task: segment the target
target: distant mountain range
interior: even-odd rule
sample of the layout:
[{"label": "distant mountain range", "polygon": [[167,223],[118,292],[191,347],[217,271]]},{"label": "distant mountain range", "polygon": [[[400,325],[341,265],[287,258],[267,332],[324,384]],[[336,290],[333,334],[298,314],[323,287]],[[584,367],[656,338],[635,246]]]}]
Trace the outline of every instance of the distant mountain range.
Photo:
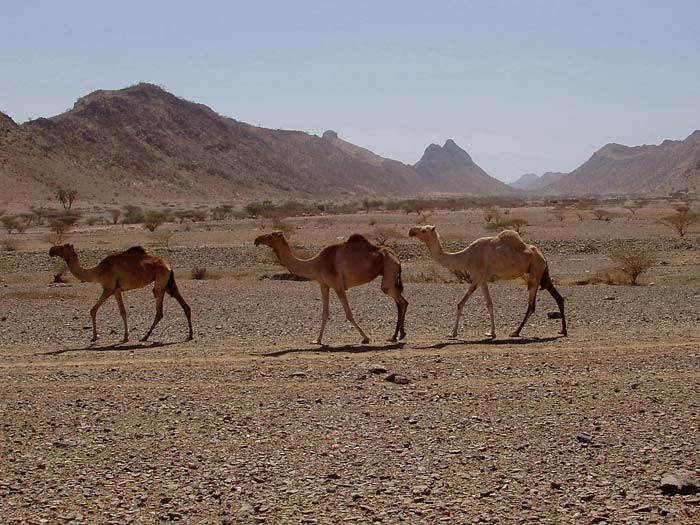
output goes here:
[{"label": "distant mountain range", "polygon": [[519,189],[524,191],[535,192],[539,191],[562,178],[567,174],[563,172],[547,172],[539,176],[533,173],[528,173],[523,175],[514,182],[508,184],[514,188]]},{"label": "distant mountain range", "polygon": [[70,110],[50,118],[41,118],[18,125],[8,115],[0,114],[0,203],[46,201],[58,187],[77,188],[82,201],[123,203],[144,201],[189,200],[239,200],[296,198],[344,200],[371,196],[394,197],[456,195],[494,196],[647,194],[662,195],[677,192],[700,193],[700,130],[683,140],[667,140],[658,145],[630,147],[608,143],[572,173],[527,174],[509,186],[490,176],[474,162],[470,155],[449,138],[444,145],[430,144],[419,161],[413,166],[383,157],[340,138],[334,131],[326,131],[321,137],[303,132],[261,128],[219,115],[207,106],[183,100],[152,84],[143,83],[125,89],[94,92],[78,100]]},{"label": "distant mountain range", "polygon": [[700,131],[695,131],[684,140],[665,140],[661,144],[630,147],[617,144],[608,144],[593,154],[589,160],[572,172],[540,190],[542,193],[582,195],[645,194],[660,195],[678,192],[689,193],[698,193],[700,189]]},{"label": "distant mountain range", "polygon": [[516,191],[485,173],[467,153],[449,139],[443,148],[431,144],[415,167],[382,157],[339,138],[336,132],[328,131],[321,137],[298,131],[273,130],[254,126],[219,115],[206,106],[181,99],[154,85],[144,83],[121,90],[94,92],[78,100],[71,110],[51,118],[41,118],[18,125],[8,116],[0,113],[0,182],[4,190],[1,200],[43,201],[59,187],[77,187],[82,201],[125,202],[174,199],[250,199],[317,198],[341,200],[369,195],[399,197],[446,194],[509,195]]}]

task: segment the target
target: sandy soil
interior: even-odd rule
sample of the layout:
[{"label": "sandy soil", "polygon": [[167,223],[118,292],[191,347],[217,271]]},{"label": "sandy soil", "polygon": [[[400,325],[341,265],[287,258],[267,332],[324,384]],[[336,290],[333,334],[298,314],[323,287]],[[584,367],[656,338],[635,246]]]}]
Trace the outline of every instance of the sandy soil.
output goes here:
[{"label": "sandy soil", "polygon": [[[374,341],[363,346],[332,298],[326,348],[307,344],[317,333],[321,307],[317,284],[306,282],[258,280],[261,275],[281,272],[264,249],[249,244],[265,225],[255,221],[200,225],[175,234],[170,249],[150,248],[173,263],[181,290],[194,310],[195,340],[187,343],[184,317],[176,302],[166,299],[166,315],[150,343],[136,343],[149,326],[154,311],[149,290],[125,294],[133,342],[119,345],[122,324],[113,301],[106,303],[97,319],[102,340],[90,346],[89,309],[100,293],[97,285],[73,281],[61,286],[48,286],[55,262],[49,259],[39,231],[22,235],[19,252],[0,252],[0,523],[329,523],[700,523],[700,496],[664,496],[659,489],[660,476],[671,469],[700,469],[700,388],[698,238],[676,239],[649,218],[612,222],[566,220],[556,224],[541,211],[525,210],[533,215],[527,237],[542,247],[551,262],[553,279],[567,300],[570,337],[558,338],[559,321],[545,315],[557,308],[546,292],[539,295],[538,310],[519,340],[505,337],[525,313],[526,291],[517,283],[492,285],[499,336],[493,343],[481,337],[489,324],[481,296],[469,301],[459,339],[448,339],[456,304],[467,286],[436,270],[418,243],[404,238],[394,243],[404,263],[409,308],[405,343],[384,343],[393,330],[395,307],[374,282],[349,293],[355,317]],[[372,232],[368,219],[406,232],[415,217],[383,215],[293,219],[295,243],[309,251],[353,231]],[[610,266],[607,251],[616,246],[647,245],[663,262],[643,277],[644,286],[577,286],[572,283]],[[141,230],[118,227],[84,228],[71,237],[90,265],[114,248],[150,241]],[[484,233],[476,215],[445,213],[430,217],[455,247]],[[203,264],[220,278],[194,282],[188,271]],[[408,379],[407,385],[385,380],[392,372]]]}]

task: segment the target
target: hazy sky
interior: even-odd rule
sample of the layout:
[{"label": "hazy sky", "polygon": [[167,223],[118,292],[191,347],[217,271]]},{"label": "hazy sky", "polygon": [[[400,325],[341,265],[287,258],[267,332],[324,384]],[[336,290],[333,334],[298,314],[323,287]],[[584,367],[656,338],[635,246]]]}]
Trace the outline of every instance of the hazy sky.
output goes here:
[{"label": "hazy sky", "polygon": [[19,121],[63,112],[79,97],[97,89],[118,89],[142,81],[159,84],[180,97],[206,104],[223,115],[271,128],[298,129],[318,134],[333,128],[344,139],[409,164],[417,161],[428,144],[452,138],[492,175],[509,182],[525,172],[569,171],[585,161],[597,149],[609,141],[632,145],[684,138],[700,125],[700,1],[461,1],[278,1],[215,2],[141,1],[100,2],[15,0],[2,2],[0,32],[0,109]]}]

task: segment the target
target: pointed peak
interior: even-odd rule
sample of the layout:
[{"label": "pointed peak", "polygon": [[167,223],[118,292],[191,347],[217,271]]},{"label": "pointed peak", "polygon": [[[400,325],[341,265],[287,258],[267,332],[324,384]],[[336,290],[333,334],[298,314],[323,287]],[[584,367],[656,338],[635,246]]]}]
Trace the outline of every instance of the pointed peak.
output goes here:
[{"label": "pointed peak", "polygon": [[16,122],[8,115],[0,111],[0,130],[8,130],[14,128],[18,126]]}]

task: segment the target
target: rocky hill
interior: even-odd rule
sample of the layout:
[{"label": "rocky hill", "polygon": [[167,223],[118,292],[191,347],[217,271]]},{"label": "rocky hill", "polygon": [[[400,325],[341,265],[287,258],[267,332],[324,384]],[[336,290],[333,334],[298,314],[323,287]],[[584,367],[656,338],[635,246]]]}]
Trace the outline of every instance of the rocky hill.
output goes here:
[{"label": "rocky hill", "polygon": [[4,200],[44,200],[60,186],[76,187],[83,200],[98,202],[129,202],[172,199],[351,198],[368,195],[395,196],[402,197],[419,194],[457,193],[500,194],[504,185],[484,173],[467,154],[450,141],[443,150],[469,159],[461,165],[430,160],[431,146],[416,167],[381,157],[367,150],[344,141],[330,130],[321,137],[302,132],[266,129],[221,116],[206,106],[181,99],[154,85],[142,83],[122,90],[94,92],[80,99],[65,113],[49,118],[41,118],[19,125],[6,115],[0,113],[0,184],[4,185]]},{"label": "rocky hill", "polygon": [[457,145],[452,139],[448,139],[442,147],[436,144],[431,144],[425,151],[424,155],[414,166],[415,170],[422,176],[425,183],[432,187],[440,187],[444,192],[473,194],[474,195],[512,195],[518,193],[517,190],[490,176],[472,160],[469,154]]},{"label": "rocky hill", "polygon": [[667,140],[658,145],[646,145],[631,147],[618,144],[608,144],[599,150],[586,162],[566,176],[542,189],[542,193],[580,195],[641,194],[660,195],[678,192],[700,193],[700,131],[695,131],[684,140]]},{"label": "rocky hill", "polygon": [[534,173],[528,173],[523,175],[515,181],[509,184],[511,187],[525,191],[536,192],[557,181],[566,175],[566,173],[560,172],[547,172],[539,176]]}]

